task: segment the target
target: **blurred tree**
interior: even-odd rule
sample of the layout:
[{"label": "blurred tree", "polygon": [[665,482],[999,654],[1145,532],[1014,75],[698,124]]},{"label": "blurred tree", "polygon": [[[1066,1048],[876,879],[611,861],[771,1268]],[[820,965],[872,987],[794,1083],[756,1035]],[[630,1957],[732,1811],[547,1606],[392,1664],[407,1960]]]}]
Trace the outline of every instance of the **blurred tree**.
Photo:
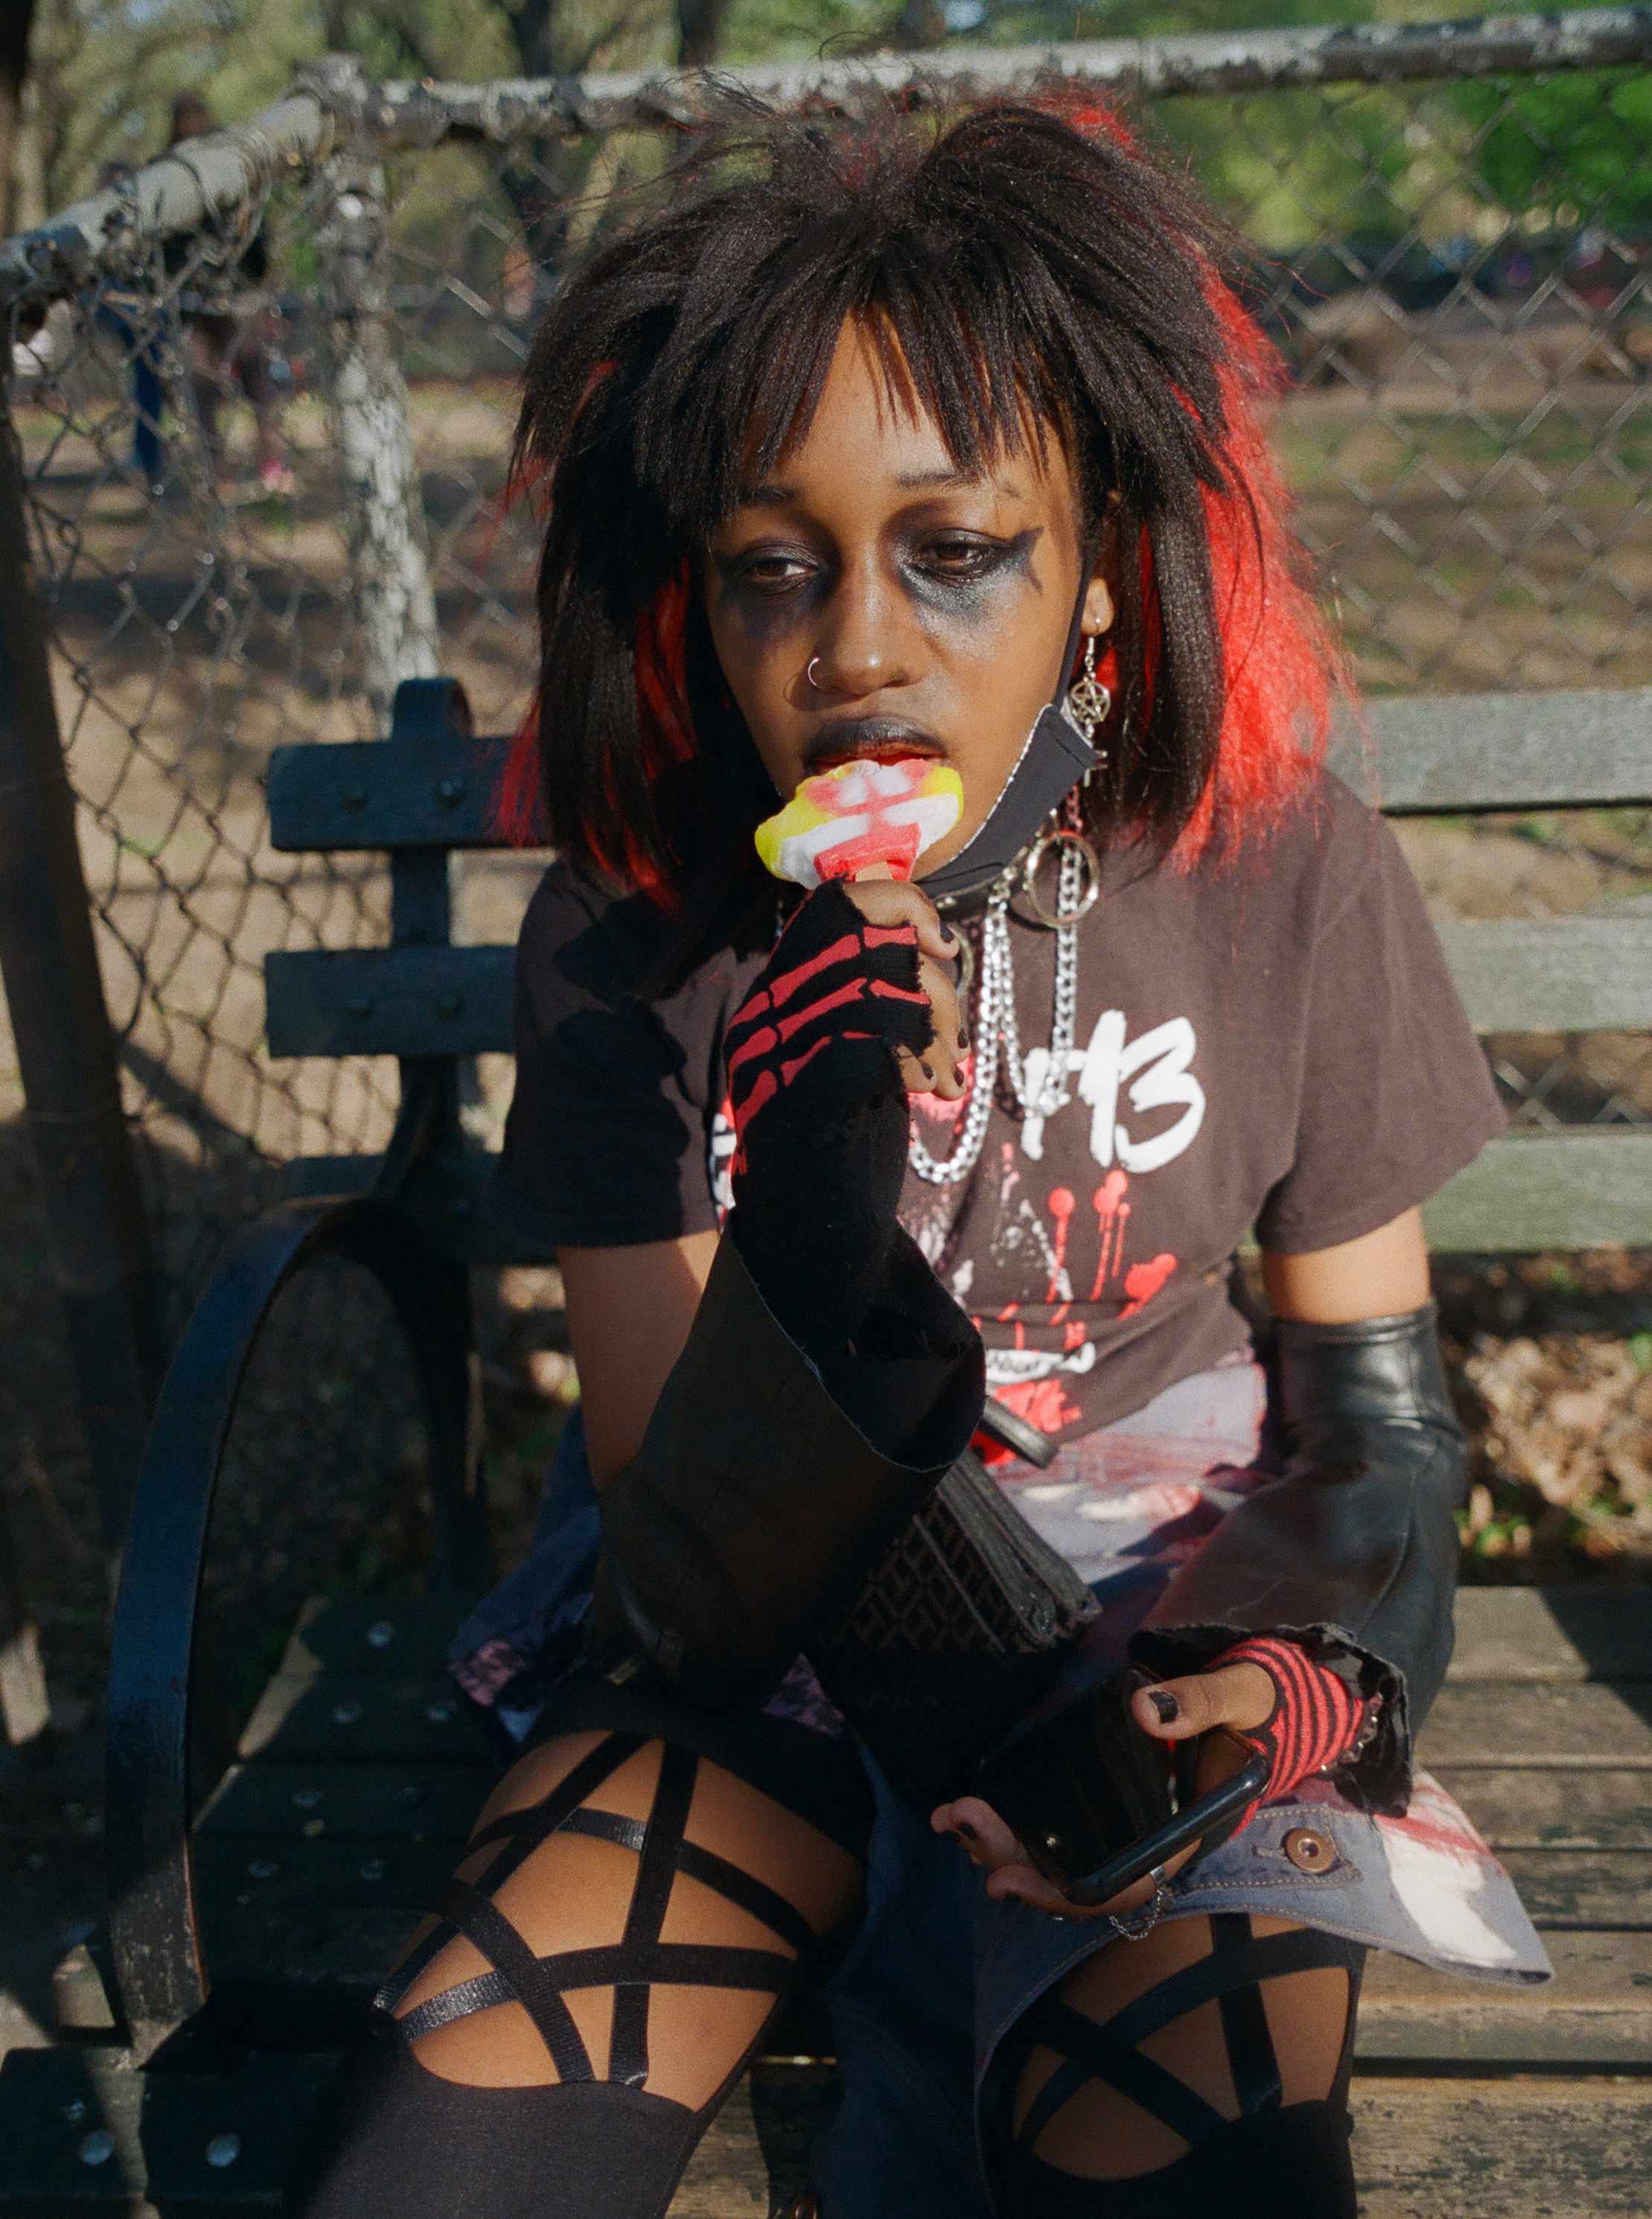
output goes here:
[{"label": "blurred tree", "polygon": [[8,0],[0,9],[0,235],[6,235],[17,227],[17,202],[19,195],[24,91],[28,71],[28,55],[35,0]]}]

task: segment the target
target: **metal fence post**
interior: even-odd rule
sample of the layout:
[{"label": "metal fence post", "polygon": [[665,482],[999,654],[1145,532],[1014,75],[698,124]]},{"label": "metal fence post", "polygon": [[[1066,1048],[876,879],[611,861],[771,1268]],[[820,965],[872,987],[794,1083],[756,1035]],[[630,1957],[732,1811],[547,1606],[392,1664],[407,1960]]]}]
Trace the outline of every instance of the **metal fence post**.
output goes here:
[{"label": "metal fence post", "polygon": [[[325,211],[318,232],[324,300],[331,329],[333,362],[332,406],[344,485],[352,576],[363,647],[363,684],[380,732],[385,731],[396,687],[403,679],[433,676],[439,671],[437,620],[420,483],[408,422],[408,394],[397,356],[384,254],[385,183],[383,165],[359,141],[331,156],[325,165]],[[306,75],[324,96],[345,109],[360,103],[365,81],[359,62],[336,55]]]},{"label": "metal fence post", "polygon": [[116,1058],[103,992],[47,656],[47,620],[32,587],[25,528],[20,453],[0,384],[0,970],[12,1026],[78,1399],[108,1548],[119,1548],[163,1360],[160,1292],[152,1259],[139,1169],[121,1108]]}]

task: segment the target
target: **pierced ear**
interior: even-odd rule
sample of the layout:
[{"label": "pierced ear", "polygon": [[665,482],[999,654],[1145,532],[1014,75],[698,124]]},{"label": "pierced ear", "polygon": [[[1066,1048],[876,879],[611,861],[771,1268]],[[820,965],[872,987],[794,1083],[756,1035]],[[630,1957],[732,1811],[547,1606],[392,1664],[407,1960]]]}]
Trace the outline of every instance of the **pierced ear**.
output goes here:
[{"label": "pierced ear", "polygon": [[1099,637],[1111,629],[1115,620],[1117,611],[1109,576],[1099,568],[1086,590],[1081,624],[1082,631]]},{"label": "pierced ear", "polygon": [[1108,494],[1092,577],[1086,592],[1081,625],[1085,632],[1100,637],[1111,629],[1117,618],[1118,607],[1115,592],[1117,576],[1117,514],[1119,497],[1115,491]]}]

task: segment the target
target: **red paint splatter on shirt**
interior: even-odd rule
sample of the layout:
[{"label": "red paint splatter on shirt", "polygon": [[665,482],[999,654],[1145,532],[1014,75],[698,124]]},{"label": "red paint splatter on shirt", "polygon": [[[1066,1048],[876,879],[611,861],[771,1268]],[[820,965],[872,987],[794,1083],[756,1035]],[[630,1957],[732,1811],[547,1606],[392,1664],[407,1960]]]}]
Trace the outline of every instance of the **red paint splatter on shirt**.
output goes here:
[{"label": "red paint splatter on shirt", "polygon": [[1163,1252],[1149,1260],[1132,1266],[1125,1277],[1124,1285],[1127,1300],[1120,1313],[1121,1317],[1127,1317],[1140,1310],[1159,1292],[1177,1268],[1177,1260],[1172,1254]]},{"label": "red paint splatter on shirt", "polygon": [[1125,1230],[1131,1208],[1125,1197],[1129,1182],[1124,1172],[1115,1167],[1110,1171],[1094,1195],[1093,1203],[1096,1215],[1100,1243],[1096,1274],[1090,1297],[1092,1302],[1098,1300],[1107,1279],[1116,1270],[1122,1253]]},{"label": "red paint splatter on shirt", "polygon": [[1071,1190],[1059,1186],[1050,1193],[1047,1205],[1055,1223],[1053,1262],[1046,1301],[1053,1303],[1060,1293],[1060,1282],[1064,1271],[1070,1224],[1076,1208],[1076,1198]]},{"label": "red paint splatter on shirt", "polygon": [[1055,1377],[1015,1383],[994,1389],[996,1399],[1046,1433],[1054,1435],[1081,1419],[1082,1413],[1069,1399],[1061,1381]]}]

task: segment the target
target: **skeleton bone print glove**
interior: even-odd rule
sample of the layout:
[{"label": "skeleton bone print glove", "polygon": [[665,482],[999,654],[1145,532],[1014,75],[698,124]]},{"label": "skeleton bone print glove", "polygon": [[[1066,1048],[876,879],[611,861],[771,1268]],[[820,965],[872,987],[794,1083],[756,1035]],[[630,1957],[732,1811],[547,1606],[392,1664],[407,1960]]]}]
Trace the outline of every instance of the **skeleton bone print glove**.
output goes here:
[{"label": "skeleton bone print glove", "polygon": [[929,1002],[919,986],[919,952],[914,927],[872,925],[835,881],[819,887],[799,905],[725,1035],[725,1054],[737,1147],[731,1169],[735,1236],[755,1281],[785,1330],[811,1355],[834,1354],[849,1343],[868,1309],[888,1260],[908,1150],[909,1110],[897,1049],[922,1054],[935,1035]]}]

